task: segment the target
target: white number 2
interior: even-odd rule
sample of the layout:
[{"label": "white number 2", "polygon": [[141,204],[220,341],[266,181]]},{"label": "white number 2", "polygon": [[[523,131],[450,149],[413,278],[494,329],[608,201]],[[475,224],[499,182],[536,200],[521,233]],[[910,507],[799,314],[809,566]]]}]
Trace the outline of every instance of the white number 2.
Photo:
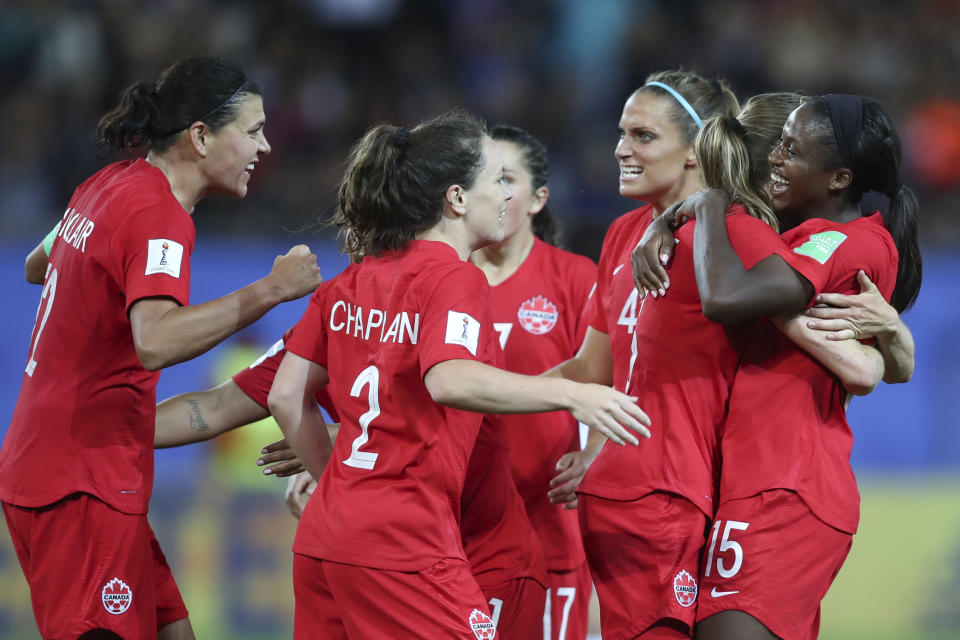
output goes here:
[{"label": "white number 2", "polygon": [[367,443],[369,439],[368,429],[371,422],[380,415],[379,394],[379,371],[376,366],[371,365],[362,371],[355,380],[350,393],[354,397],[359,397],[364,386],[368,385],[368,393],[367,397],[369,409],[358,419],[362,432],[352,443],[351,455],[343,463],[349,466],[368,470],[373,469],[379,454],[367,451],[359,451],[359,448]]},{"label": "white number 2", "polygon": [[[37,317],[39,323],[32,347],[30,357],[25,369],[26,374],[32,377],[35,369],[38,363],[35,359],[37,346],[43,329],[51,311],[55,296],[58,274],[57,269],[50,269],[49,274],[42,290],[41,299],[37,311]],[[44,309],[42,320],[40,317],[40,312],[42,306]],[[47,303],[44,308],[45,299]]]},{"label": "white number 2", "polygon": [[[728,538],[731,530],[746,530],[750,523],[728,520],[724,528],[719,548],[716,553],[720,554],[732,549],[734,556],[733,566],[729,570],[724,567],[723,559],[718,554],[716,565],[719,575],[724,578],[729,578],[737,574],[741,568],[744,556],[743,550],[740,544]],[[713,527],[713,534],[705,570],[705,576],[710,577],[712,568],[715,548],[719,531],[723,521],[717,520]]]}]

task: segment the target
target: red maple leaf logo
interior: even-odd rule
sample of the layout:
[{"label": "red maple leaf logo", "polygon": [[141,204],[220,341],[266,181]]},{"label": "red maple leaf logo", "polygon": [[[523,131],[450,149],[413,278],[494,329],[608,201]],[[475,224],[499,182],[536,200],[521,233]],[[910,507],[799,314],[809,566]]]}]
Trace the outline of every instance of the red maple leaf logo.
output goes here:
[{"label": "red maple leaf logo", "polygon": [[485,613],[475,608],[470,615],[468,621],[475,635],[478,640],[493,640],[495,633],[495,626],[491,618]]},{"label": "red maple leaf logo", "polygon": [[550,331],[555,325],[559,315],[556,305],[541,294],[522,303],[518,311],[518,320],[525,330],[536,335],[541,335]]},{"label": "red maple leaf logo", "polygon": [[115,577],[104,586],[101,595],[103,604],[105,608],[109,613],[114,614],[122,613],[129,608],[133,597],[132,590],[120,579]]},{"label": "red maple leaf logo", "polygon": [[681,570],[674,579],[674,590],[676,598],[680,605],[684,607],[690,607],[695,601],[697,596],[698,588],[695,580],[691,574],[684,570]]}]

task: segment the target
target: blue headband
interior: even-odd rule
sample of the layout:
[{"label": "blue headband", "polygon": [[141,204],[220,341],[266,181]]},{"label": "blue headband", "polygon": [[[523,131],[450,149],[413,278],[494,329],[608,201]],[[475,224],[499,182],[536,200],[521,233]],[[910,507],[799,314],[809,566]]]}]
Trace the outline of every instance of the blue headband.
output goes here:
[{"label": "blue headband", "polygon": [[677,91],[665,83],[656,81],[647,83],[645,86],[655,86],[663,89],[673,96],[681,106],[685,109],[699,129],[702,129],[703,125],[702,120],[689,102]]}]

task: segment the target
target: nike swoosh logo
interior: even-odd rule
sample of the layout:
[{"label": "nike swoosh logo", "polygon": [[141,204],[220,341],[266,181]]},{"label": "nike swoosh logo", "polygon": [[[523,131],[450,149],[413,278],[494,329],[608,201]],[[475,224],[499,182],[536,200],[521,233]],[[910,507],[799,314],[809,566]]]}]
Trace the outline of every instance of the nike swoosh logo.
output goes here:
[{"label": "nike swoosh logo", "polygon": [[739,590],[729,591],[718,591],[716,587],[713,587],[710,593],[711,597],[721,597],[739,593]]}]

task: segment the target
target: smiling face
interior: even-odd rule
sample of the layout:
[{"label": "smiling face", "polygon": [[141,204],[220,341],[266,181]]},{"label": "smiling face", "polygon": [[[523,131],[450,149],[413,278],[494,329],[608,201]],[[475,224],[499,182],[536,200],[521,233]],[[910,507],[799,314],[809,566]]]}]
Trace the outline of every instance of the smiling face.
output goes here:
[{"label": "smiling face", "polygon": [[645,92],[637,91],[625,103],[619,125],[620,137],[615,152],[620,168],[619,189],[622,196],[652,202],[659,211],[688,195],[690,176],[690,162],[695,163],[692,145],[685,140],[681,131],[671,117],[672,99]]},{"label": "smiling face", "polygon": [[254,94],[248,94],[241,99],[237,115],[234,119],[215,132],[208,130],[205,135],[205,142],[207,149],[205,174],[209,185],[208,191],[227,193],[242,198],[246,195],[250,177],[263,154],[270,153],[271,148],[264,134],[265,118],[261,96]]},{"label": "smiling face", "polygon": [[533,179],[525,161],[523,148],[515,143],[498,139],[497,144],[502,154],[504,167],[503,172],[504,181],[507,187],[512,193],[512,197],[508,201],[503,225],[504,231],[504,239],[508,239],[521,232],[529,230],[532,235],[532,216],[541,210],[544,203],[543,198],[537,196],[533,183]]},{"label": "smiling face", "polygon": [[466,210],[466,222],[470,237],[470,251],[490,244],[502,241],[504,237],[504,223],[507,213],[507,202],[514,196],[503,179],[504,160],[498,145],[492,138],[486,136],[483,142],[483,165],[476,178],[472,187],[464,191],[464,203]]},{"label": "smiling face", "polygon": [[826,167],[826,153],[819,141],[823,136],[823,124],[812,115],[809,105],[802,105],[790,114],[783,128],[782,139],[769,156],[771,171],[770,193],[773,206],[777,213],[804,218],[811,217],[822,210],[829,197],[837,175],[837,169]]}]

